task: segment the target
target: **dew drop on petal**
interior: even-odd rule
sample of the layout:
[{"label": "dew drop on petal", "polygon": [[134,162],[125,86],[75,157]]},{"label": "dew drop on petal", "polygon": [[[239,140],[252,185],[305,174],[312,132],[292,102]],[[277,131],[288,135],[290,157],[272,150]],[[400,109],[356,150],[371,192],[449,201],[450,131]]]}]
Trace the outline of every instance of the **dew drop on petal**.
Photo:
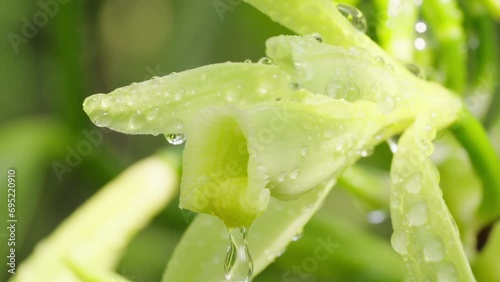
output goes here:
[{"label": "dew drop on petal", "polygon": [[304,157],[308,155],[309,150],[307,146],[303,146],[305,147],[302,147],[301,151],[301,155]]},{"label": "dew drop on petal", "polygon": [[412,175],[405,185],[406,190],[411,193],[415,194],[419,192],[421,190],[422,184],[422,178],[420,174],[421,173],[416,173]]},{"label": "dew drop on petal", "polygon": [[418,226],[422,225],[427,222],[427,205],[424,203],[419,203],[412,208],[408,214],[408,220],[410,225],[413,226]]},{"label": "dew drop on petal", "polygon": [[407,238],[407,234],[403,231],[396,231],[392,234],[391,239],[391,244],[394,250],[400,254],[403,255],[407,254],[407,245],[408,243]]},{"label": "dew drop on petal", "polygon": [[296,168],[295,169],[291,171],[290,176],[289,174],[290,179],[294,180],[298,178],[299,174],[299,170],[300,169]]},{"label": "dew drop on petal", "polygon": [[453,264],[451,263],[446,263],[439,268],[438,273],[438,281],[441,282],[456,282],[458,281],[457,272]]},{"label": "dew drop on petal", "polygon": [[361,11],[357,9],[357,8],[347,4],[345,4],[339,3],[341,4],[337,4],[337,8],[339,11],[353,26],[355,28],[359,31],[365,33],[367,30],[367,23],[366,18]]},{"label": "dew drop on petal", "polygon": [[409,71],[419,78],[424,79],[426,78],[425,74],[421,68],[417,65],[412,63],[408,63],[404,65]]},{"label": "dew drop on petal", "polygon": [[258,63],[263,64],[269,65],[272,64],[273,61],[271,61],[273,60],[267,57],[261,57],[263,58],[259,59]]},{"label": "dew drop on petal", "polygon": [[439,238],[436,238],[432,239],[424,245],[424,255],[426,260],[429,261],[436,262],[440,261],[444,258],[445,254],[445,251],[442,243],[440,239]]},{"label": "dew drop on petal", "polygon": [[318,33],[314,33],[311,35],[317,42],[322,43],[323,41],[323,40],[322,36]]}]

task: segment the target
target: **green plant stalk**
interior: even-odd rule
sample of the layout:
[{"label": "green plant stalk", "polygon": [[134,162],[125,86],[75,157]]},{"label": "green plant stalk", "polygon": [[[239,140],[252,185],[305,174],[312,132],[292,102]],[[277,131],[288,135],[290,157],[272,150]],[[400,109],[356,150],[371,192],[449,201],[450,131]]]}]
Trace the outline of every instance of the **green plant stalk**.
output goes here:
[{"label": "green plant stalk", "polygon": [[60,81],[62,87],[57,90],[57,98],[54,102],[61,116],[61,120],[65,120],[67,127],[71,130],[75,130],[81,128],[84,121],[84,116],[81,112],[73,110],[80,107],[82,98],[84,97],[83,69],[80,59],[82,39],[81,41],[82,32],[78,32],[78,28],[82,26],[84,6],[82,2],[74,1],[61,8],[61,11],[55,19],[57,23],[55,27],[56,51],[58,55],[58,59],[62,69],[58,70],[62,77]]},{"label": "green plant stalk", "polygon": [[445,85],[459,94],[462,95],[464,91],[466,81],[467,67],[466,37],[465,32],[462,26],[463,16],[461,11],[458,6],[456,0],[443,1],[435,0],[425,0],[422,5],[422,10],[423,14],[438,42],[440,55],[440,59],[439,63],[442,70],[446,75],[446,81]]},{"label": "green plant stalk", "polygon": [[482,200],[479,212],[480,217],[487,222],[497,219],[500,215],[500,162],[493,147],[490,142],[487,134],[480,122],[468,111],[463,110],[458,121],[451,129],[454,135],[468,153],[472,164],[477,174],[481,179],[483,186],[483,191]]},{"label": "green plant stalk", "polygon": [[415,24],[417,20],[417,7],[412,0],[397,1],[398,7],[394,8],[391,0],[378,0],[373,2],[376,4],[378,12],[377,23],[377,33],[381,47],[395,58],[401,60],[406,63],[412,63],[414,59]]},{"label": "green plant stalk", "polygon": [[338,179],[338,183],[347,190],[368,203],[374,209],[386,207],[389,205],[389,184],[385,175],[379,171],[360,165],[354,165],[346,170]]}]

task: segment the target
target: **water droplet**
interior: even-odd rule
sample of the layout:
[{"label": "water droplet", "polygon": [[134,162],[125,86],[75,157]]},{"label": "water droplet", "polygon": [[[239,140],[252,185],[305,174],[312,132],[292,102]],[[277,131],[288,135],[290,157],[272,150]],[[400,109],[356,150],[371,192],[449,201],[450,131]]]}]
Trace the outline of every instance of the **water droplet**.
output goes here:
[{"label": "water droplet", "polygon": [[407,254],[407,235],[405,231],[396,231],[392,234],[391,239],[391,244],[394,250],[400,254],[403,255]]},{"label": "water droplet", "polygon": [[427,205],[424,203],[419,203],[412,208],[408,215],[408,220],[410,225],[413,226],[419,226],[423,224],[427,221]]},{"label": "water droplet", "polygon": [[288,172],[284,171],[282,172],[281,172],[278,178],[278,182],[280,183],[284,182],[287,175],[287,173]]},{"label": "water droplet", "polygon": [[281,249],[281,250],[277,252],[276,257],[280,257],[286,252],[286,248],[285,248]]},{"label": "water droplet", "polygon": [[253,272],[253,263],[248,247],[246,239],[247,232],[247,228],[229,228],[229,240],[230,238],[229,246],[227,250],[225,264],[224,263],[225,276],[227,281],[243,282],[247,282],[251,279]]},{"label": "water droplet", "polygon": [[129,121],[129,128],[133,130],[139,128],[144,125],[145,118],[141,111],[137,111],[136,114],[132,115]]},{"label": "water droplet", "polygon": [[152,121],[158,118],[159,114],[159,108],[155,108],[151,110],[147,113],[146,118],[147,121]]},{"label": "water droplet", "polygon": [[271,61],[273,60],[267,57],[261,57],[263,58],[259,59],[258,63],[263,64],[269,65],[272,64],[273,61]]},{"label": "water droplet", "polygon": [[436,262],[440,261],[444,258],[445,254],[445,251],[442,244],[440,239],[439,238],[435,238],[426,243],[424,247],[424,255],[426,260],[429,261]]},{"label": "water droplet", "polygon": [[385,221],[387,217],[387,216],[385,212],[381,210],[376,210],[368,213],[367,218],[368,222],[372,224],[379,224]]},{"label": "water droplet", "polygon": [[179,145],[183,144],[186,140],[187,138],[187,134],[183,133],[178,133],[174,134],[165,134],[166,141],[173,145]]},{"label": "water droplet", "polygon": [[396,106],[396,102],[394,98],[390,96],[387,96],[384,100],[379,102],[378,104],[380,109],[382,113],[387,114],[393,112]]},{"label": "water droplet", "polygon": [[294,180],[298,178],[299,174],[299,170],[300,169],[296,168],[295,169],[291,171],[290,176],[289,174],[290,179]]},{"label": "water droplet", "polygon": [[376,56],[374,58],[373,56],[373,60],[372,58],[374,64],[378,66],[385,66],[385,61],[382,57]]},{"label": "water droplet", "polygon": [[393,154],[395,154],[398,150],[398,146],[397,142],[394,137],[387,139],[387,144],[388,144],[390,149]]},{"label": "water droplet", "polygon": [[252,63],[252,60],[248,59],[247,59],[243,62],[246,63]]},{"label": "water droplet", "polygon": [[347,95],[347,87],[345,83],[344,85],[344,82],[340,80],[334,80],[327,84],[326,94],[331,97],[337,99],[345,99]]},{"label": "water droplet", "polygon": [[458,281],[457,273],[455,268],[453,264],[451,263],[446,263],[446,264],[440,267],[438,273],[438,278],[439,282],[454,282]]},{"label": "water droplet", "polygon": [[361,97],[361,93],[359,88],[356,84],[350,83],[349,83],[347,87],[346,99],[347,101],[352,102],[359,100]]},{"label": "water droplet", "polygon": [[370,149],[361,150],[359,153],[360,156],[366,158],[364,157],[368,157],[372,155],[373,153],[373,149],[370,148]]},{"label": "water droplet", "polygon": [[303,237],[303,233],[301,232],[300,232],[296,234],[292,237],[291,241],[292,240],[294,242],[298,241],[299,240]]},{"label": "water droplet", "polygon": [[336,132],[332,129],[326,129],[323,133],[324,137],[328,139],[330,139],[334,137],[335,133]]},{"label": "water droplet", "polygon": [[305,147],[302,147],[301,151],[301,155],[304,157],[308,155],[309,150],[307,146],[303,146]]},{"label": "water droplet", "polygon": [[415,194],[419,192],[421,190],[422,184],[422,178],[420,174],[421,173],[416,173],[411,176],[411,177],[407,182],[405,185],[406,190],[411,193]]},{"label": "water droplet", "polygon": [[323,40],[322,36],[318,33],[314,33],[311,35],[317,42],[322,43],[323,41]]},{"label": "water droplet", "polygon": [[367,29],[367,22],[365,17],[361,11],[354,7],[350,5],[344,4],[339,4],[338,3],[337,8],[342,15],[359,31],[365,33]]},{"label": "water droplet", "polygon": [[412,73],[419,78],[423,79],[427,78],[426,77],[422,69],[417,65],[412,63],[407,63],[409,64],[405,64],[405,67]]},{"label": "water droplet", "polygon": [[107,95],[101,99],[101,106],[104,108],[108,108],[114,104],[115,103],[115,99],[114,97],[110,95]]}]

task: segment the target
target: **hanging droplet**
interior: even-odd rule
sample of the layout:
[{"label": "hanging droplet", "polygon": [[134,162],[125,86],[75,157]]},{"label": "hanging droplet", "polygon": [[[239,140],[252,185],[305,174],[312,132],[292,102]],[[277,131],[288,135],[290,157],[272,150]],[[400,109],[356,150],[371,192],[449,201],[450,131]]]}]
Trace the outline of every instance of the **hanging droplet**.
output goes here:
[{"label": "hanging droplet", "polygon": [[299,240],[303,237],[303,233],[301,232],[297,233],[297,234],[293,236],[291,240],[295,242]]},{"label": "hanging droplet", "polygon": [[175,134],[165,134],[166,141],[173,145],[179,145],[183,144],[186,140],[187,138],[187,134],[183,133],[179,133]]},{"label": "hanging droplet", "polygon": [[421,68],[415,64],[411,63],[409,63],[405,64],[405,66],[409,71],[419,78],[424,79],[427,77]]},{"label": "hanging droplet", "polygon": [[387,144],[388,144],[390,149],[393,154],[395,154],[398,150],[398,145],[396,140],[394,139],[396,138],[391,138],[387,139]]},{"label": "hanging droplet", "polygon": [[346,4],[339,4],[338,3],[337,8],[342,15],[359,31],[365,33],[367,29],[367,22],[365,17],[361,11],[354,7]]},{"label": "hanging droplet", "polygon": [[267,57],[263,57],[259,59],[258,63],[263,64],[269,65],[272,64],[273,61],[271,61],[273,60]]},{"label": "hanging droplet", "polygon": [[227,250],[225,264],[224,263],[225,276],[227,281],[236,282],[247,282],[251,279],[253,272],[253,263],[248,247],[246,239],[247,232],[247,228],[229,228],[229,240],[230,238],[229,246]]}]

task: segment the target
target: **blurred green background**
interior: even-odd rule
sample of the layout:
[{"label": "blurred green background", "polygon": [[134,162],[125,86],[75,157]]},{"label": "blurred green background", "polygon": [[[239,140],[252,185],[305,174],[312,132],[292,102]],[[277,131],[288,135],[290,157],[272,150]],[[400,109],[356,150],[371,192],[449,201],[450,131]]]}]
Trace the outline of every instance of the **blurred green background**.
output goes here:
[{"label": "blurred green background", "polygon": [[[17,242],[17,264],[27,257],[38,241],[46,236],[66,217],[101,187],[130,164],[168,145],[162,137],[124,135],[95,127],[82,110],[82,103],[86,97],[96,93],[107,93],[116,88],[151,78],[219,62],[251,60],[255,61],[264,56],[264,41],[271,36],[292,33],[272,21],[249,5],[235,1],[220,1],[224,3],[236,3],[226,10],[217,10],[214,5],[215,1],[199,0],[113,0],[99,1],[41,0],[43,1],[6,1],[0,11],[0,33],[3,37],[0,44],[0,104],[4,106],[0,113],[0,179],[5,184],[8,168],[17,169],[17,213],[18,217]],[[117,270],[121,275],[136,281],[158,281],[175,244],[194,215],[179,210],[173,202],[155,221],[134,240]],[[326,206],[352,223],[369,224],[363,214],[368,210],[352,200],[352,196],[339,189],[334,195],[338,204]],[[5,259],[7,231],[3,229],[0,233],[1,266],[0,281],[6,280]],[[382,156],[375,162],[379,168],[387,169],[390,161],[388,147],[380,147],[374,156]],[[385,217],[372,230],[385,239],[390,233],[390,224]],[[491,133],[499,150],[500,124],[497,118],[492,118]],[[264,279],[280,278],[284,270],[276,265],[264,273]],[[300,247],[294,251],[297,256],[289,256],[282,265],[300,264],[302,255]],[[369,32],[374,33],[373,13],[369,18]],[[5,206],[5,191],[1,191],[1,208]],[[481,96],[475,95],[471,103],[480,103]],[[5,215],[2,209],[1,218],[3,224]],[[302,252],[307,256],[307,249]]]}]

